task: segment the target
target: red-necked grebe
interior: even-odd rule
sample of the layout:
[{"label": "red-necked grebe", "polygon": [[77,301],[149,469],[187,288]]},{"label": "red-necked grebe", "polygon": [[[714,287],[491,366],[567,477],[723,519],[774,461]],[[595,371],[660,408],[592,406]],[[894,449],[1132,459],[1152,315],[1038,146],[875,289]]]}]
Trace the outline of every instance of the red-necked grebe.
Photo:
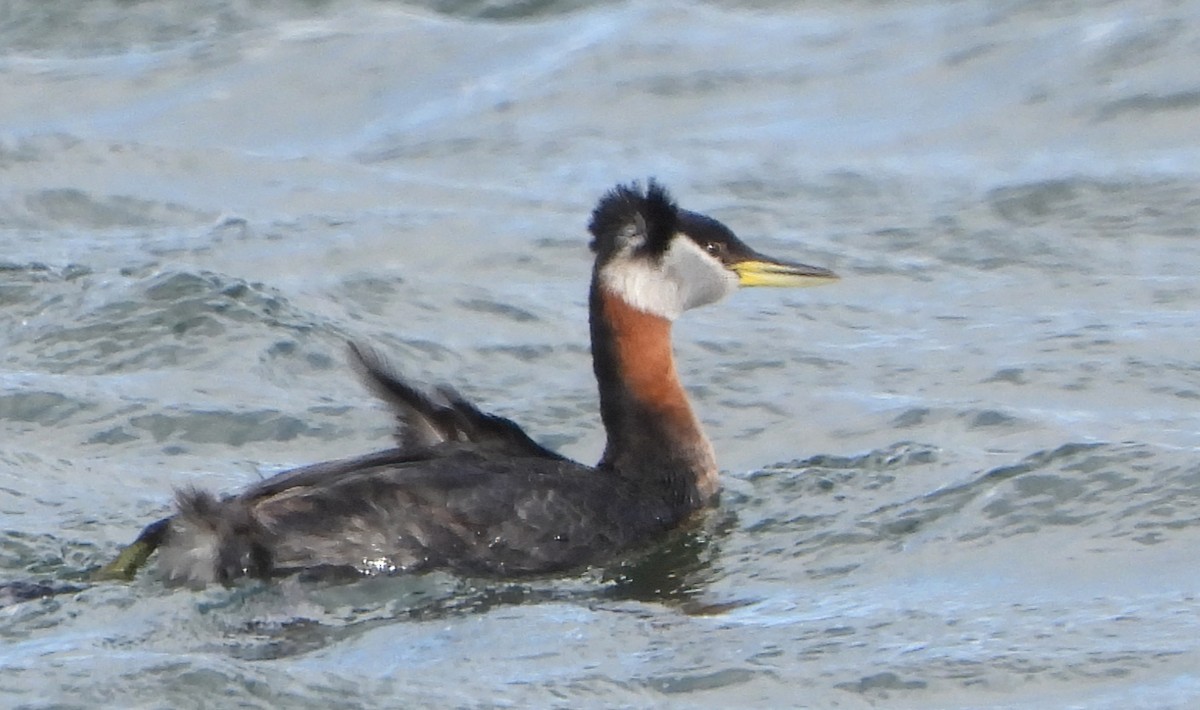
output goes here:
[{"label": "red-necked grebe", "polygon": [[770,259],[753,251],[717,220],[678,208],[663,188],[652,181],[644,190],[636,185],[615,187],[598,202],[589,227],[596,259],[590,289],[590,319],[593,361],[607,443],[598,465],[590,468],[539,446],[512,421],[483,412],[446,387],[428,394],[402,380],[371,351],[351,345],[352,359],[369,387],[391,405],[399,421],[396,449],[285,471],[224,499],[196,490],[179,491],[176,514],[151,525],[101,576],[129,576],[157,547],[160,568],[169,580],[196,585],[245,577],[265,578],[306,570],[341,570],[368,573],[416,572],[439,568],[465,575],[508,577],[553,573],[601,562],[673,528],[714,501],[720,484],[713,449],[693,412],[676,372],[670,338],[671,324],[683,311],[717,301],[742,286],[806,286],[837,279],[828,269]]}]

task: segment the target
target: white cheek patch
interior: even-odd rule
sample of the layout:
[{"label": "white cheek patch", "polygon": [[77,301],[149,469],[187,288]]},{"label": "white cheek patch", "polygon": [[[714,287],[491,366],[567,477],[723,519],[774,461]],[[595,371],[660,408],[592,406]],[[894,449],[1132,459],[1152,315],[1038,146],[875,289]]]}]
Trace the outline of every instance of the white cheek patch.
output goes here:
[{"label": "white cheek patch", "polygon": [[668,280],[677,283],[683,296],[682,309],[686,310],[718,301],[736,290],[738,283],[737,276],[692,240],[682,236],[673,240],[670,247],[664,256],[663,263]]},{"label": "white cheek patch", "polygon": [[601,283],[607,290],[639,310],[673,320],[685,310],[715,302],[737,289],[737,276],[690,239],[680,236],[675,238],[658,264],[629,254],[626,250],[603,267],[600,274]]},{"label": "white cheek patch", "polygon": [[617,259],[609,262],[600,272],[600,280],[606,290],[638,310],[672,320],[676,319],[683,311],[683,300],[675,283],[665,278],[663,273],[652,264],[642,259]]}]

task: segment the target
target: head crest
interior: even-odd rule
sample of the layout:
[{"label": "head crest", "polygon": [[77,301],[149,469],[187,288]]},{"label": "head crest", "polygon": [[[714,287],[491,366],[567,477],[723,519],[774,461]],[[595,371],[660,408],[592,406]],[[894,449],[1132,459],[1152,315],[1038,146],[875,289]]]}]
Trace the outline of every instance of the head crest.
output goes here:
[{"label": "head crest", "polygon": [[644,192],[638,182],[616,186],[601,199],[593,212],[589,227],[593,239],[588,246],[603,260],[624,247],[649,256],[662,256],[678,228],[678,210],[666,189],[651,178]]}]

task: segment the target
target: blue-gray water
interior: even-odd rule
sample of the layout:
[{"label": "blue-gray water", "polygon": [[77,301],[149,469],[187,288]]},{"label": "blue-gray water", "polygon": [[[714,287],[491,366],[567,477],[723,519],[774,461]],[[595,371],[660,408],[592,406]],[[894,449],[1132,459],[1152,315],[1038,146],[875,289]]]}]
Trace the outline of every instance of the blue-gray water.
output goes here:
[{"label": "blue-gray water", "polygon": [[412,377],[454,385],[572,456],[594,461],[602,444],[586,339],[587,211],[614,182],[657,175],[686,207],[717,215],[762,252],[834,267],[844,281],[812,291],[749,291],[685,317],[675,330],[681,370],[725,468],[723,506],[693,535],[665,542],[632,568],[513,586],[434,576],[329,586],[284,583],[265,588],[168,590],[153,576],[0,607],[0,707],[607,707],[1188,708],[1200,704],[1200,354],[1200,243],[1200,5],[1194,2],[453,2],[308,2],[47,0],[0,3],[0,582],[72,583],[167,510],[173,487],[193,483],[227,492],[280,468],[386,447],[391,423],[344,366],[344,339],[371,341]]}]

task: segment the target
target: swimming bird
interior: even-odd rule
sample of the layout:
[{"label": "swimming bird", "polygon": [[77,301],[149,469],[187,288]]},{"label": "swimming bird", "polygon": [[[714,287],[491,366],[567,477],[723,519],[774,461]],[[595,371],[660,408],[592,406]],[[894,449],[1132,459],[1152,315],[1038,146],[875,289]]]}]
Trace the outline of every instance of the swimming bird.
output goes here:
[{"label": "swimming bird", "polygon": [[740,286],[804,286],[830,282],[838,277],[828,269],[768,258],[751,249],[717,219],[679,208],[664,187],[654,181],[615,186],[596,204],[589,226],[595,258],[589,297],[592,356],[607,444],[595,467],[577,463],[539,445],[512,421],[483,411],[447,387],[426,392],[399,377],[373,349],[350,345],[351,360],[368,387],[391,406],[398,423],[396,447],[370,454],[286,471],[224,498],[197,489],[178,490],[176,514],[150,525],[100,576],[129,578],[157,547],[160,568],[168,580],[195,586],[247,577],[268,578],[301,571],[347,570],[353,573],[412,573],[441,568],[461,575],[509,578],[562,572],[601,562],[659,537],[716,501],[720,482],[714,451],[691,407],[677,373],[670,337],[672,322],[686,310],[718,301]]}]

